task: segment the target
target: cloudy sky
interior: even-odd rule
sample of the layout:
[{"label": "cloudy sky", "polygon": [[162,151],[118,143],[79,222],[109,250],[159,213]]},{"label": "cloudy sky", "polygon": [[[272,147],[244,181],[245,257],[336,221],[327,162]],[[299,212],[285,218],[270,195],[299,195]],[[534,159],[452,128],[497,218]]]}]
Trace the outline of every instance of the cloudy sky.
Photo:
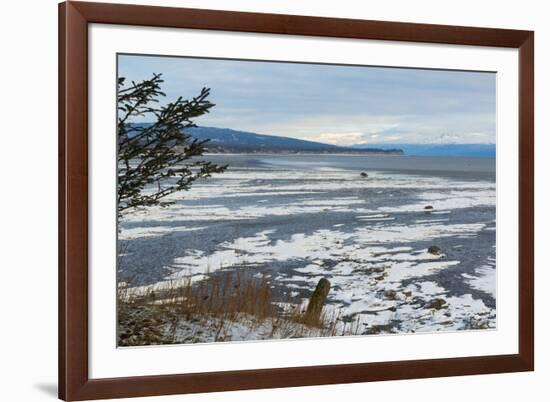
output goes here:
[{"label": "cloudy sky", "polygon": [[195,121],[197,125],[228,128],[265,134],[285,136],[341,145],[389,143],[494,143],[496,131],[496,74],[490,73],[325,65],[182,58],[133,56],[121,55],[119,59],[119,76],[138,81],[149,78],[155,73],[162,73],[165,81],[162,88],[166,95],[165,101],[172,101],[180,95],[187,98],[197,95],[203,86],[211,88],[210,100],[217,105],[208,114],[200,117]]}]

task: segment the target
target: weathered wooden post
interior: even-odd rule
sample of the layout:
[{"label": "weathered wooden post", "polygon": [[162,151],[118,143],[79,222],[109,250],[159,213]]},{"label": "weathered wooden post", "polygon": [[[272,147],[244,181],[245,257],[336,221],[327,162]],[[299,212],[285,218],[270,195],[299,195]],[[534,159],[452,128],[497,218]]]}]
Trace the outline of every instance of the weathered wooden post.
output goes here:
[{"label": "weathered wooden post", "polygon": [[305,324],[316,325],[320,324],[320,320],[323,307],[326,301],[331,285],[329,281],[325,278],[321,278],[318,283],[309,301],[306,312],[305,320]]}]

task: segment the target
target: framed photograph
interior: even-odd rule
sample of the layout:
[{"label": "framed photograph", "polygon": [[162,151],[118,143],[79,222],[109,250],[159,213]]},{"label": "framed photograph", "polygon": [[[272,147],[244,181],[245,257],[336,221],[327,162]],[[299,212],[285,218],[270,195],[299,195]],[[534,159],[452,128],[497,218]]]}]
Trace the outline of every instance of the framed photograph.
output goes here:
[{"label": "framed photograph", "polygon": [[524,371],[534,370],[533,245],[534,32],[526,31],[97,3],[64,2],[59,7],[59,397],[67,401]]}]

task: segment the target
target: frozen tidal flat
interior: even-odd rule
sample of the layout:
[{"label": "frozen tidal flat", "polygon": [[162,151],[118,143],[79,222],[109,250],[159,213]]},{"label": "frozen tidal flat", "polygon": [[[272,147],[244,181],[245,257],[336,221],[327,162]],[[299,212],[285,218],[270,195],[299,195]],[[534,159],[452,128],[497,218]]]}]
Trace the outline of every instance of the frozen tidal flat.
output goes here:
[{"label": "frozen tidal flat", "polygon": [[[363,334],[421,332],[496,328],[495,204],[496,198],[494,175],[489,171],[449,172],[432,169],[412,173],[404,167],[390,170],[363,167],[362,156],[344,165],[332,161],[329,157],[319,156],[315,163],[294,163],[298,159],[270,156],[267,162],[256,156],[252,165],[242,157],[233,161],[227,156],[228,172],[197,184],[188,192],[174,195],[175,204],[166,208],[155,208],[128,214],[120,224],[119,245],[123,258],[118,274],[121,281],[131,277],[141,286],[169,286],[190,275],[196,282],[225,270],[243,269],[270,276],[275,295],[282,301],[307,299],[320,278],[328,278],[331,284],[327,308],[338,310],[345,322],[359,322]],[[432,255],[427,248],[436,244],[442,251]],[[363,169],[368,172],[369,178],[361,178],[359,174]]]}]

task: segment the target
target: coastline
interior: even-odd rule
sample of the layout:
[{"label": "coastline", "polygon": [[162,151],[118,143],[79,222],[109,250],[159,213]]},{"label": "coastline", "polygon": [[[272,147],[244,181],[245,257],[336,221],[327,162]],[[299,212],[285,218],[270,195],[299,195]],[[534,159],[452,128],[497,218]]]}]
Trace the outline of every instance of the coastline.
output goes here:
[{"label": "coastline", "polygon": [[[127,260],[118,280],[130,275],[141,279],[141,285],[168,283],[188,278],[197,283],[239,270],[270,277],[276,302],[307,299],[321,277],[328,278],[332,285],[327,307],[341,309],[345,323],[358,318],[364,332],[372,334],[493,328],[496,321],[495,299],[491,289],[494,284],[495,262],[495,222],[496,186],[491,171],[465,171],[476,159],[464,158],[451,176],[442,171],[444,158],[409,157],[403,165],[395,167],[396,156],[352,158],[342,155],[306,155],[242,154],[228,155],[212,154],[212,158],[232,160],[231,169],[180,195],[175,205],[131,216],[122,224],[121,241],[126,244]],[[387,161],[399,171],[386,171],[382,168],[368,167],[368,178],[361,178],[358,172],[365,170],[365,160]],[[411,160],[425,163],[423,175],[413,174]],[[442,252],[434,255],[427,250],[435,244]],[[490,170],[492,162],[489,158],[479,166]],[[422,315],[433,312],[433,320],[425,321]]]}]

